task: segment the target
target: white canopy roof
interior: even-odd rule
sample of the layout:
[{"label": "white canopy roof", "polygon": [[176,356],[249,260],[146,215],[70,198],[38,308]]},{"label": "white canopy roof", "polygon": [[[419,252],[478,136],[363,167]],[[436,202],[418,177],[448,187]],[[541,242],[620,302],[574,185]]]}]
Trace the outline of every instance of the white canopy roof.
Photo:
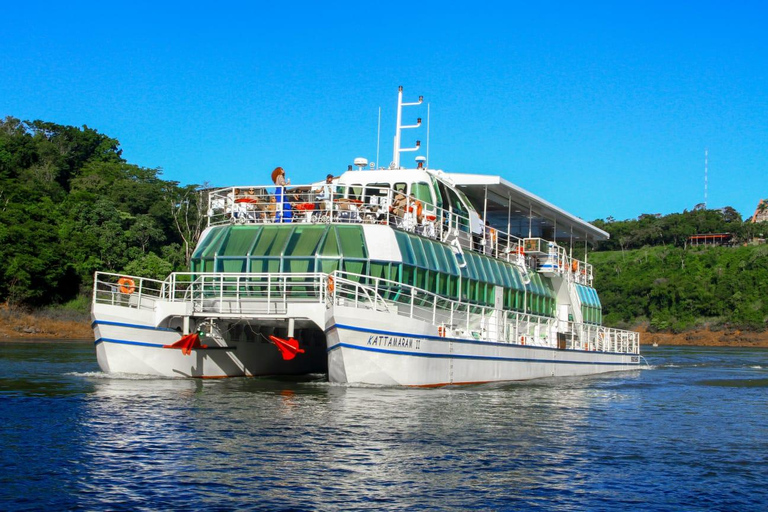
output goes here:
[{"label": "white canopy roof", "polygon": [[593,241],[609,239],[608,233],[571,214],[499,176],[455,173],[443,173],[469,198],[482,217],[487,188],[487,222],[494,227],[506,231],[509,222],[511,234],[523,237],[532,236],[542,236],[549,239],[568,240],[588,240]]}]

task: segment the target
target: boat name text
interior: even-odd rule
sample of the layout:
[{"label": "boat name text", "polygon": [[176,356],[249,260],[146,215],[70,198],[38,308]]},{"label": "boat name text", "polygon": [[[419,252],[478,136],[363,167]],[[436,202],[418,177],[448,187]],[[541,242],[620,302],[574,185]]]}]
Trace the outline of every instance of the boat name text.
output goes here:
[{"label": "boat name text", "polygon": [[411,338],[387,335],[371,335],[367,342],[367,346],[387,347],[408,348],[418,350],[420,349],[421,340]]}]

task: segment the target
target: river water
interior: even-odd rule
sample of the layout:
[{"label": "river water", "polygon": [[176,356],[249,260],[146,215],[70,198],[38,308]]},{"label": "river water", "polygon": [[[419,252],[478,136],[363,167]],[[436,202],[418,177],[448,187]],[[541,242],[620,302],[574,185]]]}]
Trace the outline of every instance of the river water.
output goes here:
[{"label": "river water", "polygon": [[237,379],[208,381],[113,377],[99,373],[92,342],[0,342],[0,465],[0,510],[294,510],[624,510],[765,510],[768,499],[768,350],[676,347],[645,348],[644,353],[652,369],[588,377],[431,389],[337,386],[317,380]]}]

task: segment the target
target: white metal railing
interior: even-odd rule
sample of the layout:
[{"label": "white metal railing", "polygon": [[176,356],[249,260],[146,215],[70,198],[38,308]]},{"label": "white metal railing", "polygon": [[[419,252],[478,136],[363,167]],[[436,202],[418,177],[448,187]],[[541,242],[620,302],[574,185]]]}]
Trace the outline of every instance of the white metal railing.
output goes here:
[{"label": "white metal railing", "polygon": [[[229,187],[211,191],[209,195],[208,221],[210,226],[223,224],[352,223],[386,224],[402,230],[445,242],[456,238],[463,248],[520,265],[541,272],[552,272],[573,281],[590,286],[593,281],[593,270],[590,264],[570,257],[565,249],[554,243],[539,238],[523,239],[492,227],[483,226],[481,234],[472,234],[470,218],[400,193],[394,189],[367,185],[359,186],[359,193],[353,194],[350,186],[344,186],[345,192],[336,194],[331,198],[323,198],[309,185],[298,185],[279,191],[276,186],[259,186]],[[537,241],[538,252],[529,251],[531,241]]]},{"label": "white metal railing", "polygon": [[108,304],[149,310],[153,310],[157,300],[163,299],[164,282],[152,279],[112,273],[96,272],[94,280],[93,299],[94,303]]},{"label": "white metal railing", "polygon": [[465,337],[485,341],[560,348],[567,349],[639,354],[639,333],[583,323],[568,322],[566,333],[557,333],[559,321],[555,318],[476,305],[451,299],[408,285],[385,279],[336,271],[329,277],[335,281],[327,300],[336,305],[357,307],[359,295],[363,294],[365,307],[370,310],[375,297],[380,297],[386,305],[386,310],[401,316],[422,320],[440,327],[446,337]]},{"label": "white metal railing", "polygon": [[582,350],[639,354],[639,333],[568,321],[566,332],[557,332],[558,319],[528,313],[509,311],[446,298],[413,286],[390,280],[340,271],[330,273],[173,273],[165,281],[101,272],[95,274],[93,303],[107,304],[153,310],[159,301],[192,303],[195,314],[223,314],[247,316],[285,315],[289,303],[324,303],[390,313],[399,316],[426,321],[438,327],[443,336],[494,342]]}]

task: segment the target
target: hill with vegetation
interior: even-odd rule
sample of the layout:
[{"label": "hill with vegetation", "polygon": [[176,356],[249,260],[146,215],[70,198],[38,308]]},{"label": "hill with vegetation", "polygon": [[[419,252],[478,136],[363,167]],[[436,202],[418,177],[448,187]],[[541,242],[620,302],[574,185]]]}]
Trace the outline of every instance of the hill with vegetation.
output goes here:
[{"label": "hill with vegetation", "polygon": [[[668,330],[679,332],[693,328],[765,330],[768,325],[768,246],[763,243],[768,231],[768,223],[752,223],[750,218],[743,222],[738,212],[729,207],[717,210],[699,208],[666,216],[642,214],[637,220],[614,221],[610,219],[594,221],[595,225],[609,232],[611,238],[598,244],[589,255],[589,262],[593,264],[604,310],[605,324],[616,326],[630,326],[647,325],[650,330]],[[728,246],[712,246],[690,245],[689,238],[694,234],[728,233],[733,236]]]},{"label": "hill with vegetation", "polygon": [[91,288],[94,271],[101,270],[160,277],[173,270],[185,267],[204,221],[200,196],[195,185],[181,185],[177,182],[161,180],[161,170],[144,168],[127,162],[123,157],[118,141],[85,126],[80,128],[39,121],[22,121],[8,116],[0,122],[0,274],[0,303],[37,307],[69,302],[88,295]]},{"label": "hill with vegetation", "polygon": [[[22,121],[9,116],[0,122],[0,262],[0,304],[6,304],[3,316],[12,317],[7,305],[39,308],[70,303],[82,312],[87,312],[94,271],[98,270],[160,278],[175,270],[185,270],[205,220],[203,198],[198,186],[163,180],[161,170],[140,167],[124,160],[119,141],[85,126],[80,128],[39,121]],[[643,215],[632,221],[598,220],[593,223],[611,234],[611,239],[591,248],[588,260],[594,265],[607,325],[630,327],[646,324],[650,329],[678,331],[707,325],[765,330],[768,312],[768,246],[743,246],[768,232],[768,225],[745,222],[733,208],[710,210],[699,207],[692,211],[667,215]],[[690,247],[688,237],[699,233],[732,233],[735,247]]]}]

